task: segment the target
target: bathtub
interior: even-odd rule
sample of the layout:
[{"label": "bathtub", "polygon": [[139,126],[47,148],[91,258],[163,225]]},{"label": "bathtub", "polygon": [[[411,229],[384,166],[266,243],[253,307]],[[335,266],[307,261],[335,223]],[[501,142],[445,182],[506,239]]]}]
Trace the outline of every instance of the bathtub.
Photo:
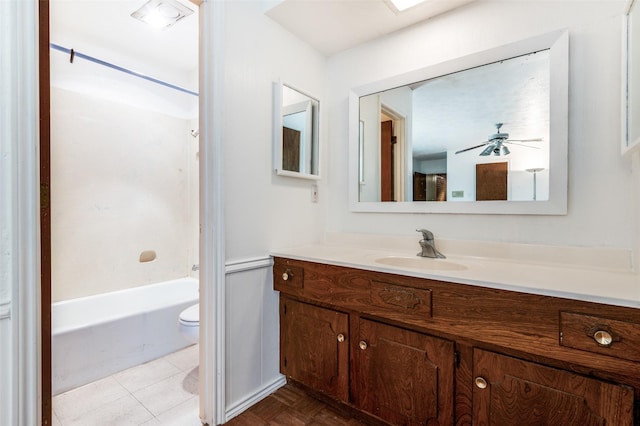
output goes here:
[{"label": "bathtub", "polygon": [[180,334],[178,323],[179,314],[184,309],[198,302],[198,280],[191,278],[183,278],[175,280],[60,302],[52,303],[52,389],[54,395],[110,375],[121,370],[152,360],[190,345]]}]

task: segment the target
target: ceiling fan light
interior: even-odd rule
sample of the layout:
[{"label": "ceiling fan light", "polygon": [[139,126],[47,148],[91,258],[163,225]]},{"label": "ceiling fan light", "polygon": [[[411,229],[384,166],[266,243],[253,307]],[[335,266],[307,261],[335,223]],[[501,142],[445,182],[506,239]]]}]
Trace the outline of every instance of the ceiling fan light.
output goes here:
[{"label": "ceiling fan light", "polygon": [[509,155],[510,153],[510,149],[509,151],[508,147],[503,145],[501,149],[503,155]]},{"label": "ceiling fan light", "polygon": [[482,156],[488,156],[492,153],[494,149],[494,145],[489,145],[479,154]]}]

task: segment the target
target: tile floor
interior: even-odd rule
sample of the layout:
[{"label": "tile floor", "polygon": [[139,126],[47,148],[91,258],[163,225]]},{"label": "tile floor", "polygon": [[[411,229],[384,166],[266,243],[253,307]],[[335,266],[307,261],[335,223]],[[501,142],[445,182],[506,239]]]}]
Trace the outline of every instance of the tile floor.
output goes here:
[{"label": "tile floor", "polygon": [[198,388],[198,345],[194,345],[182,350],[153,361],[122,371],[111,376],[53,397],[53,426],[105,426],[146,425],[200,426]]}]

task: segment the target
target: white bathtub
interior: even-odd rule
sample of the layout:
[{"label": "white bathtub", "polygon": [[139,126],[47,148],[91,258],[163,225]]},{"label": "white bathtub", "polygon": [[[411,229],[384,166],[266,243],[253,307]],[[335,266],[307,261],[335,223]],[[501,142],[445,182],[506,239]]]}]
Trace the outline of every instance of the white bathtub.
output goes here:
[{"label": "white bathtub", "polygon": [[198,302],[198,280],[191,278],[184,278],[155,284],[60,302],[52,304],[52,386],[54,395],[107,376],[122,370],[154,359],[190,345],[179,332],[178,319],[181,310]]}]

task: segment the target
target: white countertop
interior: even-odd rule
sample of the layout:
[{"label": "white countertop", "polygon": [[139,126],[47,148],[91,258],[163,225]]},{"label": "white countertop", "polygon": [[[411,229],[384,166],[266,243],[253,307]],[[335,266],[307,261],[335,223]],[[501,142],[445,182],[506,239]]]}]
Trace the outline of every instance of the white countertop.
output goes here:
[{"label": "white countertop", "polygon": [[[357,234],[329,234],[324,242],[296,247],[273,250],[271,254],[275,256],[430,279],[501,289],[630,307],[640,308],[640,275],[632,271],[630,251],[620,249],[570,247],[450,240],[436,240],[437,249],[447,256],[445,260],[417,257],[419,237],[397,237]],[[398,266],[388,262],[404,264]]]}]

